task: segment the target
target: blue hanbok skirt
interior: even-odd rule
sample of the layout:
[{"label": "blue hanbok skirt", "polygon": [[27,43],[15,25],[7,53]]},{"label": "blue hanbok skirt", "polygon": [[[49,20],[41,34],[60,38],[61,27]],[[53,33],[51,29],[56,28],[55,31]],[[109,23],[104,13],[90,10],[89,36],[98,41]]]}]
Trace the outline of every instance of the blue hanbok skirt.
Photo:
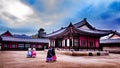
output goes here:
[{"label": "blue hanbok skirt", "polygon": [[27,52],[27,57],[32,57],[32,52],[30,51]]}]

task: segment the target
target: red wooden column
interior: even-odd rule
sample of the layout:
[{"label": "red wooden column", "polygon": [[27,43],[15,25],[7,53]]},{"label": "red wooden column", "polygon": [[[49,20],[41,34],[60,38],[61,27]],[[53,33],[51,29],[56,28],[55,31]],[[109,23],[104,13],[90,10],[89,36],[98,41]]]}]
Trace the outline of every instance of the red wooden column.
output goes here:
[{"label": "red wooden column", "polygon": [[81,48],[82,46],[82,41],[86,42],[85,43],[84,47],[87,47],[87,37],[83,36],[81,36],[80,39],[81,44],[80,42]]},{"label": "red wooden column", "polygon": [[87,44],[87,51],[89,50],[88,47],[89,49],[88,43],[89,45],[88,39],[88,35],[87,37],[87,42],[86,40]]},{"label": "red wooden column", "polygon": [[18,41],[16,44],[16,48],[18,49]]},{"label": "red wooden column", "polygon": [[99,40],[100,39],[96,38],[96,43],[95,41],[96,48],[99,48]]},{"label": "red wooden column", "polygon": [[9,48],[10,50],[12,48],[12,44],[11,46],[12,43],[9,43],[7,44]]},{"label": "red wooden column", "polygon": [[73,38],[71,36],[69,39],[69,43],[68,41],[69,45],[69,49],[71,49],[73,46]]}]

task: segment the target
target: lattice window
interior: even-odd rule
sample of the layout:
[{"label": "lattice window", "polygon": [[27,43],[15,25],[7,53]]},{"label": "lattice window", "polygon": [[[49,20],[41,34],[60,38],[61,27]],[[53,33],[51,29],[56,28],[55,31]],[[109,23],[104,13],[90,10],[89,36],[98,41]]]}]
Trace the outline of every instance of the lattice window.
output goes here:
[{"label": "lattice window", "polygon": [[89,44],[90,47],[94,47],[94,42],[92,41],[90,41]]},{"label": "lattice window", "polygon": [[18,48],[23,49],[24,49],[24,44],[18,44]]},{"label": "lattice window", "polygon": [[74,39],[74,46],[78,46],[78,39]]},{"label": "lattice window", "polygon": [[8,45],[6,44],[4,44],[4,48],[8,48]]},{"label": "lattice window", "polygon": [[16,48],[16,45],[14,44],[12,44],[12,48]]},{"label": "lattice window", "polygon": [[25,44],[25,48],[30,48],[30,44]]},{"label": "lattice window", "polygon": [[86,47],[86,43],[87,44],[86,40],[81,40],[81,45],[82,47]]}]

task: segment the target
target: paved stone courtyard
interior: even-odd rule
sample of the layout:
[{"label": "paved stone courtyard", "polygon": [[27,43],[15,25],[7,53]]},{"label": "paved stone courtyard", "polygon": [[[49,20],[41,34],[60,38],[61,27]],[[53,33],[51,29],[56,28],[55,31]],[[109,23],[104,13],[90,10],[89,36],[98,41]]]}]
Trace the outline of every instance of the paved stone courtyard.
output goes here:
[{"label": "paved stone courtyard", "polygon": [[49,63],[45,62],[46,56],[46,51],[37,51],[37,57],[35,58],[26,58],[26,52],[28,51],[0,51],[0,68],[120,68],[120,54],[109,54],[109,56],[71,56],[58,53],[56,53],[57,55],[57,61],[55,62]]}]

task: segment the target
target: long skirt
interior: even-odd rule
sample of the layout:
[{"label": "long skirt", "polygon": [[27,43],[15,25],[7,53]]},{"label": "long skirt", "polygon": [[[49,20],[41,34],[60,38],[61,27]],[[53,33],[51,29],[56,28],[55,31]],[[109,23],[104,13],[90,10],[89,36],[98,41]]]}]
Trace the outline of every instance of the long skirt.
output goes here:
[{"label": "long skirt", "polygon": [[52,60],[55,61],[56,61],[57,57],[56,56],[52,56]]},{"label": "long skirt", "polygon": [[32,57],[32,52],[30,51],[27,52],[27,57]]},{"label": "long skirt", "polygon": [[52,61],[52,57],[47,57],[46,60],[46,62],[51,62]]},{"label": "long skirt", "polygon": [[32,57],[36,57],[36,51],[33,51],[32,53]]}]

